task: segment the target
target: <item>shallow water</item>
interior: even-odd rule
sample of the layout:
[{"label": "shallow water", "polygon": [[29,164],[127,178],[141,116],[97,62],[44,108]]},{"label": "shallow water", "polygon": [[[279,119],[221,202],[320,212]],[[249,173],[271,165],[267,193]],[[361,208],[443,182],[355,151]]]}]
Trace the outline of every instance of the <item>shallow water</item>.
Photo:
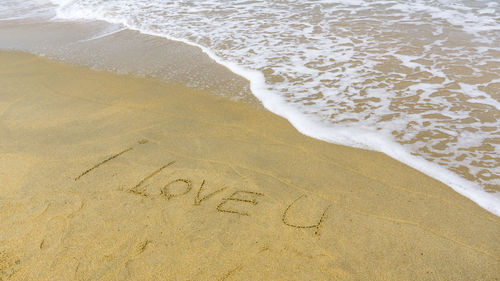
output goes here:
[{"label": "shallow water", "polygon": [[[210,57],[251,81],[252,92],[266,107],[290,120],[295,127],[305,134],[328,141],[381,151],[446,183],[477,202],[485,199],[477,190],[500,191],[500,5],[493,1],[435,1],[431,0],[409,1],[303,1],[179,1],[81,0],[71,1],[55,0],[51,2],[9,0],[1,4],[0,19],[31,18],[44,15],[52,20],[102,20],[145,33],[181,41],[201,47]],[[101,30],[87,40],[112,34],[114,30]],[[497,197],[485,205],[498,207],[500,202]]]}]

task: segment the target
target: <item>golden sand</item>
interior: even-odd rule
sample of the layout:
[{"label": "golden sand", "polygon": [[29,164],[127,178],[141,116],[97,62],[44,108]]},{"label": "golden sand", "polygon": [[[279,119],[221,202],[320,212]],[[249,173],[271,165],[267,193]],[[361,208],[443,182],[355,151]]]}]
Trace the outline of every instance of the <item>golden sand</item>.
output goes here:
[{"label": "golden sand", "polygon": [[301,135],[286,120],[248,104],[238,103],[180,86],[147,79],[90,70],[19,53],[0,52],[0,280],[500,280],[500,220],[450,188],[380,153],[329,144]]}]

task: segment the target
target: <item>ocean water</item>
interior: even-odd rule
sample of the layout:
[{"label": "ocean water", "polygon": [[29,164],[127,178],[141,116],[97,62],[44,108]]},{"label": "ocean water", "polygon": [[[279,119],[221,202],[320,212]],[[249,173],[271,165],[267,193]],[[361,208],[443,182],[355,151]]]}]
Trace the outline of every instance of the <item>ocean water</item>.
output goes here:
[{"label": "ocean water", "polygon": [[[380,151],[441,181],[493,213],[500,215],[500,66],[500,1],[434,0],[362,0],[296,1],[230,0],[225,1],[193,0],[164,1],[160,0],[5,0],[0,3],[0,21],[41,18],[51,21],[105,21],[114,25],[200,47],[209,57],[250,81],[251,92],[270,110],[286,118],[303,134],[330,142]],[[90,40],[110,35],[121,28],[111,28],[106,32],[96,33]]]}]

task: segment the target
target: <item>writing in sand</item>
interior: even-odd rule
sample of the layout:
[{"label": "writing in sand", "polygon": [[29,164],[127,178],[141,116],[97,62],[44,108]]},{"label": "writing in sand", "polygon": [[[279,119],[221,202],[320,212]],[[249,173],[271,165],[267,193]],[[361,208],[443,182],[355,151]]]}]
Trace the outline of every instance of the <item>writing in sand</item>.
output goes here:
[{"label": "writing in sand", "polygon": [[[205,188],[207,184],[205,179],[195,188],[196,192],[191,192],[193,189],[193,183],[191,179],[187,178],[178,178],[165,183],[157,193],[151,193],[147,187],[147,182],[162,173],[167,173],[169,168],[175,168],[175,160],[159,167],[148,175],[140,180],[137,184],[125,191],[134,195],[146,197],[158,196],[170,201],[175,198],[189,195],[190,193],[194,193],[193,206],[199,206],[217,194],[227,193],[227,196],[218,201],[215,207],[218,212],[242,216],[252,216],[249,211],[242,210],[240,205],[246,205],[255,206],[259,204],[259,201],[266,197],[264,193],[250,190],[240,189],[230,192],[229,187],[225,186],[220,187],[214,191],[206,192]],[[315,223],[309,224],[302,224],[294,221],[289,217],[289,213],[296,203],[307,196],[304,194],[298,197],[287,206],[282,212],[281,220],[283,224],[289,227],[300,229],[312,229],[316,235],[319,235],[320,228],[324,222],[330,206],[326,207]],[[126,153],[133,151],[132,146],[120,152],[115,154],[86,170],[74,179],[76,181],[89,174],[94,170]],[[140,140],[138,144],[145,144],[148,140]]]}]

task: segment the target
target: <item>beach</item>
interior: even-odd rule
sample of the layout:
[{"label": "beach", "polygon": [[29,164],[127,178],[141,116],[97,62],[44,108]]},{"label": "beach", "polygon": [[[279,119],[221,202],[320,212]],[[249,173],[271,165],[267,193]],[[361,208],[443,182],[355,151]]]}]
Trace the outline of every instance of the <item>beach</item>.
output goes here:
[{"label": "beach", "polygon": [[196,89],[155,79],[94,70],[24,53],[1,51],[0,56],[0,252],[0,280],[500,280],[500,219],[444,184],[382,153],[328,143],[302,135],[287,120],[251,103],[235,101]]}]

